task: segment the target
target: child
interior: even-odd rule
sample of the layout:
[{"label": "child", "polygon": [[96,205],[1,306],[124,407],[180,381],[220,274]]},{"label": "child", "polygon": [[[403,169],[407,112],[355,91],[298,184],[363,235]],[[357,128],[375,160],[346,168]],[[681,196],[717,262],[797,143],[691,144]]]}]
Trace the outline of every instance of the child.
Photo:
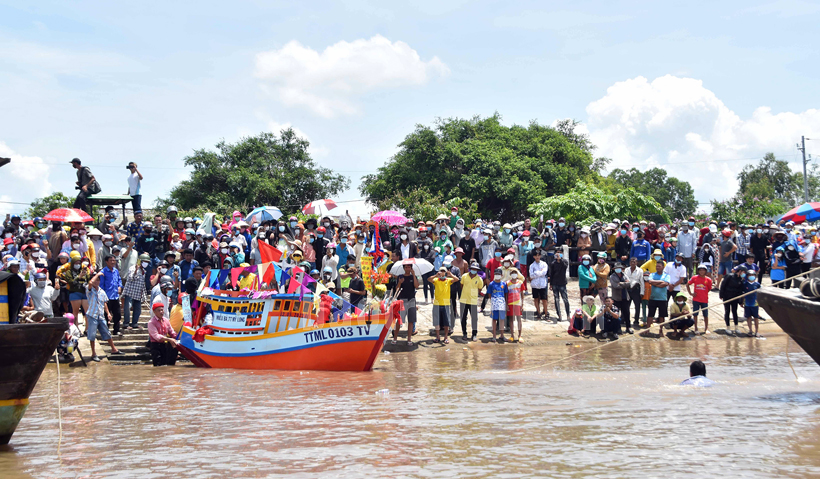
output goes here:
[{"label": "child", "polygon": [[594,297],[589,295],[583,297],[583,301],[584,303],[582,307],[583,319],[583,335],[586,337],[596,334],[597,318],[597,306],[596,308]]},{"label": "child", "polygon": [[582,309],[576,309],[574,314],[569,320],[568,334],[578,336],[579,332],[583,330],[584,320],[584,314]]},{"label": "child", "polygon": [[[752,319],[754,319],[754,332],[753,336],[760,339],[762,337],[758,334],[759,322],[759,308],[757,302],[757,292],[745,296],[744,301],[744,313],[751,336],[752,326]],[[744,286],[744,293],[748,293],[760,289],[761,287],[760,283],[756,281],[756,274],[748,274]]]},{"label": "child", "polygon": [[506,317],[508,289],[507,285],[501,281],[502,273],[501,269],[496,269],[494,273],[494,280],[487,285],[487,295],[490,299],[491,305],[492,331],[493,336],[492,343],[497,341],[496,337],[500,332],[500,341],[505,343],[504,330],[506,321]]},{"label": "child", "polygon": [[517,320],[519,333],[517,341],[521,343],[522,325],[522,288],[523,284],[519,279],[519,271],[513,270],[510,274],[510,279],[507,283],[508,294],[507,303],[507,316],[509,319],[511,339],[514,343],[516,341],[515,334],[515,325]]},{"label": "child", "polygon": [[95,346],[96,336],[99,331],[102,340],[107,341],[112,351],[111,355],[119,355],[124,354],[116,348],[107,326],[106,319],[111,320],[113,317],[108,308],[108,298],[104,290],[99,287],[100,279],[104,274],[101,272],[93,275],[86,286],[86,291],[89,304],[87,312],[87,338],[90,343],[92,354],[92,361],[98,362],[102,361],[97,354]]},{"label": "child", "polygon": [[[704,318],[704,329],[708,335],[708,294],[712,289],[712,280],[707,274],[708,269],[705,265],[701,264],[697,266],[697,275],[691,278],[687,284],[687,290],[693,297],[694,330],[697,335],[698,329],[697,323],[699,311],[702,309]],[[694,285],[694,295],[691,291],[689,285]],[[728,315],[727,317],[727,331],[728,329]]]}]

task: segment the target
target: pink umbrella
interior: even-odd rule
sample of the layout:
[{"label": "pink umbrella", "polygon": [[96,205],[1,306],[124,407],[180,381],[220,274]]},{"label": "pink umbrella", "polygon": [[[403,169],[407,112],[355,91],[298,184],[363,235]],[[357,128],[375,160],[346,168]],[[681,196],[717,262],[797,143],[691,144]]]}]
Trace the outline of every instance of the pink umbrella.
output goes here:
[{"label": "pink umbrella", "polygon": [[371,220],[378,222],[385,221],[389,225],[404,225],[408,220],[405,216],[398,212],[390,210],[386,210],[377,213],[371,217]]},{"label": "pink umbrella", "polygon": [[93,218],[84,211],[76,208],[59,208],[49,212],[48,214],[43,217],[45,220],[52,221],[57,221],[65,223],[78,222],[88,222],[93,221]]},{"label": "pink umbrella", "polygon": [[322,215],[322,209],[324,209],[326,213],[338,207],[334,201],[330,199],[322,199],[320,200],[312,201],[303,207],[302,212],[305,214],[313,214]]}]

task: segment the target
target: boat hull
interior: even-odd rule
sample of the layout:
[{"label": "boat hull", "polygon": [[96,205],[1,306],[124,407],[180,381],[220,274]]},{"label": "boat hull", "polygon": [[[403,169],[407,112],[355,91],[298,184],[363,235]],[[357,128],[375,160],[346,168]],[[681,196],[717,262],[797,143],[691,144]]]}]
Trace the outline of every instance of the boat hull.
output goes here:
[{"label": "boat hull", "polygon": [[57,318],[45,323],[0,325],[0,444],[7,444],[11,438],[29,403],[28,399],[48,361],[54,352],[69,324],[67,319]]},{"label": "boat hull", "polygon": [[787,333],[800,347],[820,365],[820,301],[808,299],[802,296],[797,289],[766,288],[758,292],[758,302],[767,312],[783,331]]},{"label": "boat hull", "polygon": [[184,326],[180,335],[180,352],[198,367],[248,369],[353,371],[369,371],[382,348],[386,335],[392,324],[392,318],[383,317],[378,321],[344,322],[330,323],[315,327],[311,326],[281,333],[264,335],[258,338],[217,338],[209,335],[200,343],[193,341],[194,330]]}]

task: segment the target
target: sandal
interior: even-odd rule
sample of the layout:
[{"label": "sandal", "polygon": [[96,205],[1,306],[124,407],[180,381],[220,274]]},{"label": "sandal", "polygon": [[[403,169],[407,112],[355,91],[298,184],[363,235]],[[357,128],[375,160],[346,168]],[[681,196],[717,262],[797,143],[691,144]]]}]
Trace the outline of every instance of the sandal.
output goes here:
[{"label": "sandal", "polygon": [[448,344],[450,343],[449,339],[445,339],[443,342],[443,344]]},{"label": "sandal", "polygon": [[413,346],[414,343],[412,342],[414,341],[408,340],[407,342],[407,346]]},{"label": "sandal", "polygon": [[440,343],[440,339],[436,338],[438,339],[434,339],[433,342],[434,343]]},{"label": "sandal", "polygon": [[391,340],[391,345],[396,345],[397,343],[398,342],[394,339],[395,340]]}]

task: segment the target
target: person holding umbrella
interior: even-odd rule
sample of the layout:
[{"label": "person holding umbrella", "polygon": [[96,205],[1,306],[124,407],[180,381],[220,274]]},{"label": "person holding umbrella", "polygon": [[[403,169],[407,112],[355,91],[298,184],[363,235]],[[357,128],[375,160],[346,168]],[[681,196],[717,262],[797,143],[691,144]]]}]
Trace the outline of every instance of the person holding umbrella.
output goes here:
[{"label": "person holding umbrella", "polygon": [[[417,318],[417,310],[415,298],[416,291],[419,287],[419,282],[418,277],[415,273],[413,264],[409,262],[402,262],[402,267],[403,273],[398,278],[394,299],[402,300],[405,308],[401,311],[402,319],[408,323],[407,346],[413,346],[412,337],[415,330],[415,326]],[[398,333],[398,326],[393,331],[393,339],[392,344],[396,344]]]}]

